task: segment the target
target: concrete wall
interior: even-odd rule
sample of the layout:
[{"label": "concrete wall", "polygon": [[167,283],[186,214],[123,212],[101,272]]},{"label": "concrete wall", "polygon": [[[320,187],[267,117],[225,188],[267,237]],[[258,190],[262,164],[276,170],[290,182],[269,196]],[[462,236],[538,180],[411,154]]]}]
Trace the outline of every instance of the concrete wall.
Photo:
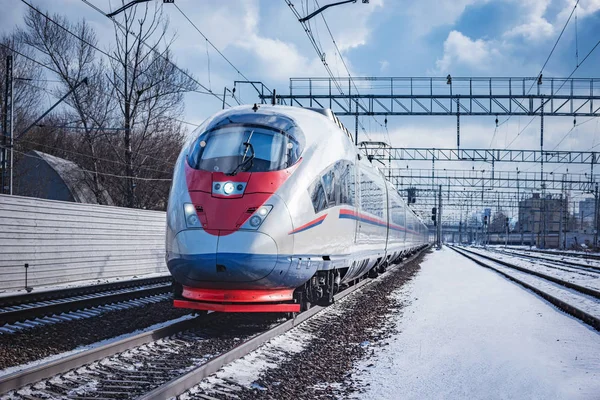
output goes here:
[{"label": "concrete wall", "polygon": [[168,273],[164,259],[165,212],[160,212],[38,199],[25,197],[0,195],[0,292],[25,287],[25,263],[29,263],[28,286],[36,287],[95,279],[138,276],[151,273]]}]

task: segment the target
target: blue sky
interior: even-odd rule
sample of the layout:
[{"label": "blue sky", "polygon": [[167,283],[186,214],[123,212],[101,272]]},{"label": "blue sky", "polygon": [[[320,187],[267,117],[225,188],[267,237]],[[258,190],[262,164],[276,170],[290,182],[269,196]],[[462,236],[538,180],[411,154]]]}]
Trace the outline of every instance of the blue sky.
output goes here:
[{"label": "blue sky", "polygon": [[[536,76],[549,53],[575,4],[575,0],[371,0],[369,4],[355,3],[328,9],[324,14],[352,74],[358,76],[447,76]],[[326,76],[326,72],[298,22],[283,0],[176,0],[178,5],[234,64],[249,78],[262,81],[268,86],[284,92],[288,91],[288,77]],[[177,64],[190,70],[203,83],[218,93],[241,77],[211,48],[207,59],[206,43],[172,5],[164,5],[171,22],[170,29],[175,36],[174,53]],[[390,118],[388,126],[392,145],[399,147],[455,147],[456,120],[452,117]],[[495,132],[494,118],[465,118],[461,122],[462,147],[506,147],[531,118],[513,118]],[[73,19],[84,18],[92,22],[98,31],[102,47],[112,46],[112,23],[79,0],[28,0],[37,7],[55,13],[62,13]],[[577,41],[580,61],[600,38],[600,0],[581,0],[577,9]],[[567,77],[575,67],[575,20],[572,19],[544,71],[544,76]],[[573,130],[559,148],[585,150],[600,142],[600,127],[595,119]],[[219,100],[203,95],[191,94],[186,97],[185,120],[198,123],[221,107]],[[327,60],[335,74],[344,75],[344,69],[321,19],[315,17],[311,25],[325,51]],[[0,29],[5,32],[20,24],[25,6],[16,0],[0,0]],[[551,149],[573,125],[572,118],[554,118],[546,122],[546,144]],[[515,141],[511,148],[536,148],[539,144],[539,123],[536,119]],[[599,77],[600,51],[599,47],[578,70],[574,77]],[[374,121],[364,118],[363,123],[373,139],[388,139]],[[302,13],[315,8],[314,0],[293,0],[294,5]],[[121,1],[89,0],[106,11],[117,7]],[[243,101],[254,102],[255,98],[247,88],[241,91]],[[461,168],[454,163],[447,168]],[[345,122],[352,128],[352,119]],[[320,0],[321,5],[331,1]],[[208,70],[210,58],[210,81]]]}]

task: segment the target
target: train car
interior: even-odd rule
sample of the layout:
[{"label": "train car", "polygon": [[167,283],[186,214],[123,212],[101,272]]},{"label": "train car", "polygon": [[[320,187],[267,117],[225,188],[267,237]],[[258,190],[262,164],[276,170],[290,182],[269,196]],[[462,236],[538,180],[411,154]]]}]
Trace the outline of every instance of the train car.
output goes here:
[{"label": "train car", "polygon": [[167,212],[166,259],[168,267],[176,282],[174,306],[178,307],[227,312],[298,312],[312,304],[330,304],[341,286],[366,275],[375,276],[389,264],[428,241],[428,231],[423,223],[407,206],[395,189],[356,147],[349,132],[331,111],[283,106],[256,105],[236,107],[219,112],[196,129],[184,147],[176,163]]}]

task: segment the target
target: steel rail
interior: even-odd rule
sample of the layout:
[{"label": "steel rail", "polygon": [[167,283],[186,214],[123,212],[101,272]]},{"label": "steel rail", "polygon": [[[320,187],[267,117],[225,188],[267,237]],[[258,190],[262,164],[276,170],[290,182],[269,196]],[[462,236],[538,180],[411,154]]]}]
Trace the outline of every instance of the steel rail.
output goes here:
[{"label": "steel rail", "polygon": [[0,308],[7,307],[13,305],[21,305],[41,301],[58,299],[101,292],[111,290],[115,290],[132,287],[172,281],[172,277],[168,275],[150,278],[133,279],[122,281],[91,285],[43,291],[36,291],[29,293],[0,297]]},{"label": "steel rail", "polygon": [[549,275],[536,271],[531,270],[527,268],[518,266],[514,264],[501,260],[500,260],[488,255],[484,255],[477,252],[461,248],[462,251],[478,256],[497,263],[510,268],[542,278],[563,286],[580,292],[581,293],[600,299],[600,291],[586,287]]},{"label": "steel rail", "polygon": [[186,320],[180,321],[167,326],[122,339],[108,344],[62,358],[38,365],[0,377],[0,394],[4,394],[9,391],[18,389],[26,385],[34,383],[102,359],[108,357],[135,347],[143,345],[191,328],[196,323],[198,318],[192,318]]},{"label": "steel rail", "polygon": [[99,293],[95,293],[93,297],[83,298],[79,296],[54,300],[56,302],[29,303],[22,306],[13,306],[17,309],[7,309],[0,311],[0,321],[4,324],[9,324],[52,315],[85,309],[87,308],[127,301],[168,293],[171,291],[171,283],[154,283],[149,287],[144,287],[139,285],[129,288],[131,290],[119,289],[116,293],[112,291],[105,294]]},{"label": "steel rail", "polygon": [[566,251],[552,251],[537,249],[522,249],[511,247],[509,245],[508,249],[518,251],[532,252],[550,255],[555,255],[566,256],[579,259],[588,260],[600,260],[600,254],[593,254],[573,253]]},{"label": "steel rail", "polygon": [[[199,318],[191,318],[170,325],[116,341],[102,346],[15,372],[0,378],[0,394],[19,389],[23,387],[52,377],[119,353],[193,328]],[[168,393],[182,392],[192,387],[207,375],[215,372],[224,365],[249,353],[271,339],[293,328],[315,315],[327,307],[315,306],[291,319],[237,346],[233,349],[212,359],[189,372],[166,383],[139,398],[166,398]],[[336,295],[333,299],[338,300],[366,285],[372,283],[373,279],[363,279]],[[388,272],[394,270],[417,257],[424,250],[430,246],[426,245],[416,249],[401,263],[389,269],[381,276],[386,277]],[[215,313],[208,315],[216,317],[223,314]]]},{"label": "steel rail", "polygon": [[[537,294],[566,313],[572,315],[595,328],[596,330],[600,331],[600,318],[590,314],[540,289],[521,280],[470,255],[463,249],[460,250],[453,246],[448,246],[448,247],[479,265],[492,270],[530,290]],[[473,253],[477,256],[484,258],[486,258],[478,254]],[[492,261],[501,264],[497,259]],[[531,271],[527,271],[528,274]]]},{"label": "steel rail", "polygon": [[512,252],[510,248],[509,248],[501,252],[504,254],[514,256],[516,257],[529,258],[542,261],[549,262],[569,267],[576,268],[583,271],[598,273],[600,272],[600,267],[596,266],[579,263],[568,260],[563,260],[548,258],[546,257],[520,253],[516,252]]},{"label": "steel rail", "polygon": [[[308,310],[299,314],[294,318],[283,323],[241,344],[226,353],[218,356],[183,375],[170,381],[148,393],[138,397],[137,400],[142,400],[165,399],[174,397],[190,389],[200,383],[203,379],[216,372],[224,366],[248,354],[272,339],[288,331],[304,322],[328,307],[314,306]],[[334,296],[336,301],[341,299],[356,291],[356,290],[374,282],[372,279],[364,279]],[[429,245],[420,247],[416,250],[405,260],[400,264],[388,269],[383,275],[384,276],[416,258],[422,251],[429,247]]]}]

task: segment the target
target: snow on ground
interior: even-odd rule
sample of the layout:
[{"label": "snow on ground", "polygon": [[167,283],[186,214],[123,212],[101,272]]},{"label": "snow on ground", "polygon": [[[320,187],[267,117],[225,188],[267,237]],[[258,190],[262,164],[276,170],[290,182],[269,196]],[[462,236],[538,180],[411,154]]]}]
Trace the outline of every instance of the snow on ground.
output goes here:
[{"label": "snow on ground", "polygon": [[564,265],[559,266],[554,264],[548,264],[541,261],[519,258],[519,257],[501,253],[487,251],[479,249],[468,249],[477,253],[487,255],[507,262],[523,268],[538,272],[589,288],[596,290],[600,290],[600,273],[596,272],[592,270],[586,271]]},{"label": "snow on ground", "polygon": [[427,256],[420,271],[411,284],[411,289],[396,294],[410,303],[400,315],[393,315],[400,333],[390,340],[390,344],[376,350],[375,355],[358,366],[352,378],[359,386],[361,382],[370,383],[360,398],[377,399],[594,399],[600,398],[600,334],[579,321],[559,311],[544,300],[498,274],[478,265],[449,249],[445,248]]}]

